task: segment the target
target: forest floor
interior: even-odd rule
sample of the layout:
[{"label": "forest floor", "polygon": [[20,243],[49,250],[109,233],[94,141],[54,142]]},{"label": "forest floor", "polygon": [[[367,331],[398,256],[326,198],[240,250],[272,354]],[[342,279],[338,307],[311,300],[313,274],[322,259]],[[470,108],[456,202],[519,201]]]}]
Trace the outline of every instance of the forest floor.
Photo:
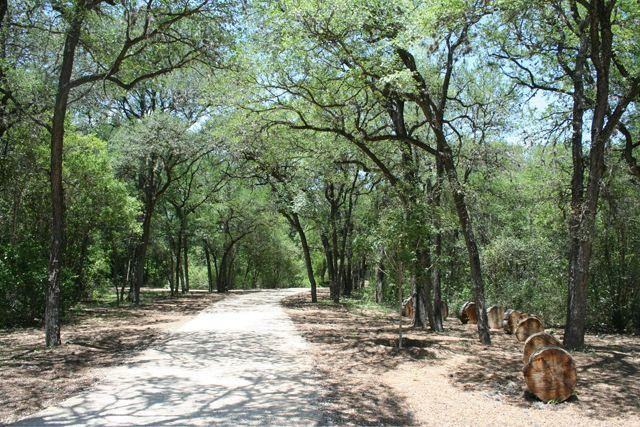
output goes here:
[{"label": "forest floor", "polygon": [[170,299],[167,291],[143,290],[142,298],[143,304],[137,307],[126,305],[118,307],[100,302],[80,306],[74,309],[69,321],[62,328],[62,346],[48,350],[44,345],[44,333],[42,328],[19,328],[0,331],[0,424],[12,422],[23,416],[47,407],[53,403],[87,388],[99,379],[99,369],[122,365],[136,352],[146,348],[164,337],[194,315],[224,296],[197,291]]},{"label": "forest floor", "polygon": [[[412,330],[407,319],[403,321],[405,350],[397,350],[398,316],[378,310],[329,303],[327,291],[321,291],[319,304],[311,304],[309,295],[301,294],[287,298],[283,303],[295,324],[312,346],[313,355],[323,375],[328,396],[324,409],[337,424],[492,425],[640,425],[640,338],[620,335],[588,335],[586,351],[573,353],[578,369],[577,395],[563,404],[544,404],[527,392],[522,374],[522,345],[513,336],[497,330],[491,332],[493,346],[485,347],[478,342],[475,325],[464,325],[451,316],[445,323],[445,333],[436,334],[421,330]],[[562,330],[546,330],[561,339]]]}]

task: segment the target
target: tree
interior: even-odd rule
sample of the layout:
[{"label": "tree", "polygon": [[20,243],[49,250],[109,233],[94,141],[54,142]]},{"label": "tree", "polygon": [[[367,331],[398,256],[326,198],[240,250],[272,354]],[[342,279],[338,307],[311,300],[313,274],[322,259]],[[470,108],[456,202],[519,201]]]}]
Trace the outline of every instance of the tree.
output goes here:
[{"label": "tree", "polygon": [[[267,72],[271,79],[261,85],[268,94],[260,99],[259,110],[270,112],[278,109],[289,114],[284,118],[276,118],[275,122],[296,129],[333,133],[350,141],[368,155],[393,186],[399,183],[398,178],[372,148],[374,143],[386,141],[409,144],[423,150],[440,162],[449,185],[468,253],[475,299],[479,313],[478,334],[483,343],[490,343],[486,318],[479,252],[463,188],[457,174],[451,140],[461,144],[466,140],[483,139],[500,124],[496,114],[486,112],[489,106],[495,106],[497,111],[503,111],[500,102],[507,99],[502,93],[477,99],[477,93],[457,78],[470,79],[473,74],[465,69],[472,31],[486,12],[482,5],[469,2],[452,4],[442,1],[415,9],[400,2],[392,7],[373,2],[360,10],[338,2],[320,6],[294,1],[272,13],[277,14],[275,31],[284,45],[282,50],[295,56],[290,62],[301,64],[297,72],[271,70]],[[422,71],[411,49],[420,40],[413,19],[418,17],[433,47]],[[403,116],[405,102],[417,106],[422,117],[412,113],[410,124]],[[293,37],[288,27],[296,28],[302,35]],[[286,27],[278,27],[280,18],[288,22]],[[411,183],[399,187],[399,192],[404,193]],[[299,51],[314,53],[300,57]],[[385,112],[390,120],[383,120]],[[397,19],[402,14],[406,19]]]},{"label": "tree", "polygon": [[[571,130],[572,163],[571,192],[571,211],[568,223],[570,240],[567,314],[565,327],[564,346],[577,350],[583,347],[586,324],[587,294],[597,209],[602,184],[607,146],[616,129],[625,130],[620,125],[630,104],[636,101],[640,93],[640,75],[627,70],[635,61],[620,47],[637,40],[637,35],[629,36],[624,29],[625,24],[639,15],[639,8],[615,1],[582,1],[568,0],[525,8],[515,15],[525,26],[513,33],[517,39],[517,48],[513,49],[507,36],[501,46],[500,59],[506,59],[511,68],[506,72],[521,85],[536,91],[540,90],[571,99],[571,111],[566,114]],[[537,77],[535,70],[526,58],[537,56],[554,65],[552,73],[546,72]],[[628,155],[634,146],[627,143],[625,158],[633,164]],[[591,116],[588,135],[583,134],[587,124],[587,114]],[[589,148],[585,151],[585,139],[589,140]],[[522,34],[527,43],[519,43]],[[621,22],[616,22],[616,16],[620,16]]]},{"label": "tree", "polygon": [[[79,0],[66,4],[43,2],[35,7],[39,14],[36,19],[42,21],[55,30],[48,34],[57,43],[56,34],[62,34],[62,50],[59,58],[54,58],[54,70],[57,75],[54,100],[51,106],[54,114],[49,123],[42,123],[51,134],[51,163],[50,167],[52,212],[51,245],[48,276],[47,307],[45,318],[46,344],[52,346],[60,344],[60,320],[59,316],[60,276],[63,261],[64,235],[63,155],[63,145],[68,104],[72,91],[101,82],[107,82],[127,90],[144,80],[168,73],[193,61],[207,48],[206,39],[186,37],[193,34],[193,30],[185,34],[186,21],[200,14],[209,13],[219,14],[217,3],[206,1],[200,3],[147,1],[144,5],[123,3],[107,0]],[[39,33],[39,26],[35,25],[30,28]],[[173,54],[168,55],[165,48],[169,48]],[[36,68],[43,64],[29,64]],[[9,87],[4,93],[13,93]],[[81,55],[76,53],[81,45]],[[29,59],[39,60],[38,55]]]}]

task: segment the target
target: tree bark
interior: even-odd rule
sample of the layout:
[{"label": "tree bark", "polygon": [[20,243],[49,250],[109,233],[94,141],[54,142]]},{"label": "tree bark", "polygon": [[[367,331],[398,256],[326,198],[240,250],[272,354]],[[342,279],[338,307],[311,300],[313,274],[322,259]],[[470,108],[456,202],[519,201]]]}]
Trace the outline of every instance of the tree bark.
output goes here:
[{"label": "tree bark", "polygon": [[431,264],[431,259],[429,249],[425,247],[419,247],[417,250],[417,259],[414,263],[414,273],[411,279],[415,276],[413,289],[414,305],[414,328],[423,328],[428,324],[431,330],[435,330],[433,315],[432,298],[431,300],[432,288],[432,280],[431,275],[426,273]]},{"label": "tree bark", "polygon": [[384,257],[384,250],[380,250],[379,258],[376,264],[376,290],[375,295],[376,299],[376,303],[380,304],[384,301],[385,285],[385,277],[383,255]]},{"label": "tree bark", "polygon": [[185,285],[184,292],[190,292],[189,269],[188,246],[188,239],[185,232],[183,236],[183,240],[184,262],[184,267]]},{"label": "tree bark", "polygon": [[48,283],[45,313],[45,342],[48,347],[60,345],[60,276],[64,245],[64,195],[62,178],[63,146],[66,114],[70,89],[70,85],[76,49],[78,44],[84,15],[84,3],[79,3],[73,12],[70,23],[65,36],[65,41],[52,121],[51,134],[51,157],[50,174],[52,209],[51,244],[48,271]]},{"label": "tree bark", "polygon": [[446,173],[452,189],[454,202],[461,230],[465,239],[466,246],[471,269],[471,277],[473,285],[474,300],[476,304],[477,315],[478,321],[477,325],[478,335],[482,344],[490,344],[491,342],[485,303],[484,286],[481,270],[480,258],[471,220],[465,198],[464,190],[459,182],[453,161],[450,147],[445,143],[440,142],[439,145],[440,154],[444,169]]},{"label": "tree bark", "polygon": [[206,261],[207,267],[208,287],[208,291],[209,293],[213,292],[213,277],[211,261],[211,257],[207,242],[203,240],[203,247],[205,254]]},{"label": "tree bark", "polygon": [[[433,331],[440,332],[444,331],[442,309],[442,291],[440,262],[442,255],[442,235],[440,218],[436,215],[435,226],[437,230],[435,234],[434,240],[435,262],[431,262],[434,300],[433,321]],[[436,186],[434,190],[433,204],[436,209],[440,208],[442,190],[444,183],[444,170],[441,162],[436,157]]]},{"label": "tree bark", "polygon": [[145,208],[142,230],[142,236],[135,253],[136,261],[135,275],[133,283],[133,291],[132,300],[133,304],[138,305],[140,302],[140,292],[141,288],[144,284],[145,278],[145,270],[146,254],[150,238],[151,230],[151,220],[154,208],[154,203],[147,201]]},{"label": "tree bark", "polygon": [[569,270],[567,304],[567,314],[565,328],[565,344],[569,348],[580,348],[583,344],[583,340],[579,338],[584,335],[584,326],[576,326],[577,322],[584,321],[583,306],[586,296],[586,290],[581,288],[579,284],[581,264],[579,259],[580,237],[580,225],[583,207],[584,187],[583,121],[585,104],[584,93],[584,69],[587,56],[587,38],[582,36],[580,48],[576,57],[572,78],[573,87],[572,124],[572,136],[571,140],[572,154],[571,205],[571,210],[568,223],[570,244],[569,249]]},{"label": "tree bark", "polygon": [[612,6],[601,0],[594,0],[589,10],[590,54],[591,62],[596,72],[596,92],[590,132],[591,143],[589,155],[589,171],[587,187],[582,202],[580,203],[579,220],[571,235],[572,246],[577,239],[577,246],[570,248],[574,251],[570,260],[570,270],[567,321],[565,326],[564,345],[570,349],[583,348],[586,323],[587,291],[597,208],[604,169],[604,160],[606,144],[619,124],[622,116],[631,102],[640,96],[640,78],[630,79],[630,86],[614,108],[610,105],[610,69],[613,57]]},{"label": "tree bark", "polygon": [[175,258],[175,295],[177,296],[179,289],[184,288],[183,282],[181,279],[182,275],[181,270],[182,272],[182,242],[181,233],[179,232],[176,240],[176,244],[175,251],[173,255]]},{"label": "tree bark", "polygon": [[285,216],[290,223],[296,230],[299,236],[301,243],[306,270],[311,289],[311,297],[312,303],[317,303],[317,286],[314,274],[310,250],[306,236],[306,235],[300,221],[297,213],[294,212],[290,214],[285,213]]},{"label": "tree bark", "polygon": [[176,288],[177,290],[177,286],[175,283],[175,264],[173,256],[173,244],[170,245],[171,249],[169,255],[170,267],[169,276],[170,294],[173,298],[174,294]]},{"label": "tree bark", "polygon": [[334,260],[334,256],[330,242],[328,237],[324,231],[321,235],[321,239],[323,246],[327,262],[327,266],[329,278],[330,296],[334,303],[339,303],[339,292],[335,268]]},{"label": "tree bark", "polygon": [[400,48],[397,51],[406,68],[411,72],[419,92],[416,101],[424,116],[434,133],[437,146],[436,160],[440,160],[450,185],[460,227],[464,237],[471,269],[471,276],[478,317],[477,329],[480,341],[485,344],[491,344],[485,302],[484,285],[482,277],[478,246],[475,240],[472,223],[465,197],[464,189],[460,183],[453,159],[453,154],[444,132],[444,116],[450,79],[453,72],[454,56],[454,49],[460,45],[459,43],[454,46],[450,45],[447,55],[446,71],[441,89],[443,94],[437,106],[433,101],[429,87],[417,68],[415,59],[411,53]]}]

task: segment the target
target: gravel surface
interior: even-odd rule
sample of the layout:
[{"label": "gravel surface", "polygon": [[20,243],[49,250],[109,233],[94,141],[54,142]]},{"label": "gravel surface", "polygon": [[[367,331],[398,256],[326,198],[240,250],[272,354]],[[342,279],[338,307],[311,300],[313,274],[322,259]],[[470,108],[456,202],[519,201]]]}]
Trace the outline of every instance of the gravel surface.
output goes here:
[{"label": "gravel surface", "polygon": [[308,344],[297,331],[279,304],[282,298],[298,293],[301,289],[286,289],[232,295],[213,305],[182,326],[165,341],[135,356],[128,365],[104,371],[106,377],[89,390],[23,420],[18,425],[178,425],[243,424],[310,425],[321,422],[316,407],[319,394],[319,383],[313,372],[313,362],[308,353]]}]

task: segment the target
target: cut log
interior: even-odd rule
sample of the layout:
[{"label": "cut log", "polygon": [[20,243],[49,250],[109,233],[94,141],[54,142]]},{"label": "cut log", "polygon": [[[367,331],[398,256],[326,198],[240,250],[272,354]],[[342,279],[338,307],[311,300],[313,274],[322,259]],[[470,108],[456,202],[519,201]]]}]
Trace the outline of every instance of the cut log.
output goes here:
[{"label": "cut log", "polygon": [[460,313],[460,319],[463,324],[467,324],[468,323],[473,324],[477,324],[476,306],[474,302],[466,302],[462,307]]},{"label": "cut log", "polygon": [[577,373],[575,363],[569,353],[560,347],[544,347],[539,349],[531,355],[529,362],[522,368],[528,390],[544,402],[554,401],[561,402],[572,396],[577,382]]},{"label": "cut log", "polygon": [[504,329],[507,334],[514,334],[519,322],[528,316],[528,314],[515,310],[510,310],[508,314],[506,312],[504,317],[503,326]]},{"label": "cut log", "polygon": [[414,310],[413,297],[409,297],[403,301],[403,305],[402,314],[403,316],[408,317],[412,319],[413,317]]},{"label": "cut log", "polygon": [[530,356],[539,349],[543,347],[562,347],[562,346],[559,340],[553,336],[545,332],[540,332],[533,334],[527,338],[524,345],[523,356],[523,364],[527,364],[530,360]]},{"label": "cut log", "polygon": [[487,310],[488,322],[490,329],[500,329],[502,320],[504,313],[503,307],[493,305]]},{"label": "cut log", "polygon": [[442,318],[443,320],[447,318],[449,314],[449,311],[447,302],[443,301],[442,300],[441,307],[441,312]]},{"label": "cut log", "polygon": [[520,321],[515,331],[515,334],[518,341],[523,342],[530,336],[536,333],[545,331],[542,322],[538,317],[530,316]]}]

